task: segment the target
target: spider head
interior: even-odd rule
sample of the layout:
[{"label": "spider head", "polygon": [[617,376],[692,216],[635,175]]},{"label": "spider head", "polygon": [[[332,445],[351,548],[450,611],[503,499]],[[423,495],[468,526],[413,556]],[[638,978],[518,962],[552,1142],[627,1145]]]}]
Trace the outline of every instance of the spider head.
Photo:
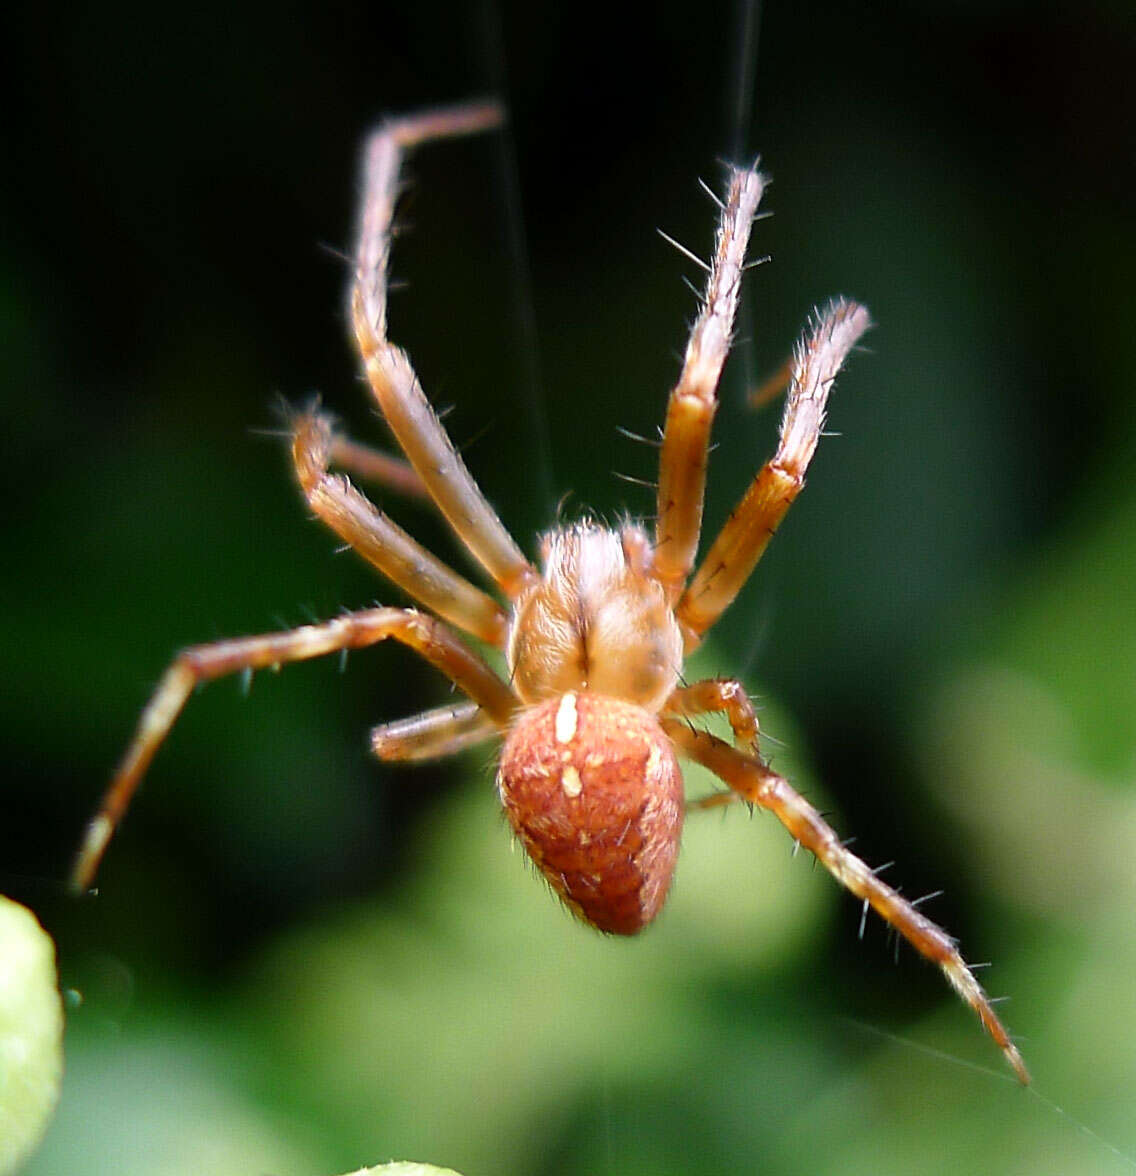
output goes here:
[{"label": "spider head", "polygon": [[640,527],[629,524],[618,532],[590,523],[580,523],[548,532],[542,538],[542,576],[515,603],[507,650],[511,681],[523,702],[535,703],[573,691],[587,691],[630,702],[656,713],[675,687],[682,662],[683,638],[660,584],[649,575],[650,545]]}]

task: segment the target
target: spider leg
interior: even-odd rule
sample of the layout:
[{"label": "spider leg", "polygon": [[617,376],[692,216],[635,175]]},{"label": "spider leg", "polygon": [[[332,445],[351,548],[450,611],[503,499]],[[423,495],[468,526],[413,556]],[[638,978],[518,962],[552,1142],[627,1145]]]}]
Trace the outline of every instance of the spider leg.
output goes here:
[{"label": "spider leg", "polygon": [[450,108],[390,121],[372,135],[365,148],[364,198],[360,216],[351,309],[355,337],[373,395],[397,441],[456,536],[508,596],[514,599],[537,575],[476,484],[423,393],[406,353],[387,340],[386,310],[391,229],[402,159],[407,149],[432,139],[475,132],[499,125],[505,115],[496,103]]},{"label": "spider leg", "polygon": [[670,394],[660,456],[655,545],[655,572],[672,602],[678,598],[694,563],[701,527],[710,430],[717,407],[717,384],[730,347],[751,225],[764,189],[764,178],[754,169],[732,169],[702,304],[690,335],[679,380]]},{"label": "spider leg", "polygon": [[420,604],[496,648],[503,647],[508,623],[508,616],[499,603],[444,564],[382,513],[344,477],[327,472],[333,445],[333,434],[328,420],[315,414],[302,414],[293,423],[292,456],[300,486],[313,513],[363,557]]},{"label": "spider leg", "polygon": [[381,450],[357,442],[337,431],[333,431],[330,444],[329,459],[334,466],[405,496],[431,501],[424,485],[410,464]]},{"label": "spider leg", "polygon": [[449,756],[486,740],[499,733],[500,727],[476,703],[460,703],[438,708],[376,726],[371,733],[372,753],[385,762],[419,762]]},{"label": "spider leg", "polygon": [[794,368],[794,356],[790,354],[781,365],[748,393],[746,400],[749,408],[757,410],[780,397],[790,385]]},{"label": "spider leg", "polygon": [[738,803],[746,803],[745,798],[732,791],[718,791],[695,799],[686,801],[686,808],[688,812],[726,807]]},{"label": "spider leg", "polygon": [[326,622],[285,631],[192,646],[180,652],[163,675],[140,718],[136,733],[117,769],[98,810],[87,829],[73,869],[72,886],[79,891],[89,887],[109,841],[122,818],[144,774],[195,687],[200,683],[241,671],[276,667],[344,650],[363,648],[390,638],[398,641],[419,653],[473,700],[498,727],[504,726],[517,703],[509,687],[443,623],[426,614],[399,608],[377,608],[350,613]]},{"label": "spider leg", "polygon": [[927,959],[937,964],[960,997],[972,1008],[1022,1083],[1029,1084],[1030,1076],[1021,1057],[980,984],[962,958],[952,938],[891,887],[884,883],[862,860],[847,849],[817,811],[780,776],[754,758],[748,757],[707,732],[692,729],[679,720],[662,718],[661,725],[684,755],[708,768],[746,801],[773,812],[797,842],[808,848],[840,884],[869,905]]},{"label": "spider leg", "polygon": [[693,716],[709,713],[724,713],[729,721],[736,743],[748,753],[756,755],[758,748],[759,725],[754,709],[742,683],[732,679],[717,678],[701,680],[688,686],[677,688],[667,699],[662,708],[662,714]]},{"label": "spider leg", "polygon": [[828,393],[848,353],[871,324],[867,310],[855,302],[836,300],[819,313],[812,329],[796,348],[789,393],[782,422],[779,445],[773,457],[763,466],[715,540],[676,606],[676,615],[688,632],[688,649],[716,622],[744,585],[788,509],[804,485],[805,474],[820,437]]}]

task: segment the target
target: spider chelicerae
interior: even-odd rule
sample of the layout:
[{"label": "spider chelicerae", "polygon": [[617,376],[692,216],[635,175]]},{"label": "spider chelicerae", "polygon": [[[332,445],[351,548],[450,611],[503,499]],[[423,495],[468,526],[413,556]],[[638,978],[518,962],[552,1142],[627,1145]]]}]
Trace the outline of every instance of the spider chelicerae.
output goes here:
[{"label": "spider chelicerae", "polygon": [[[977,1015],[1022,1082],[1030,1080],[1022,1059],[952,939],[846,848],[819,813],[761,758],[756,714],[740,682],[716,678],[685,684],[682,663],[734,600],[802,486],[823,425],[827,396],[846,357],[871,323],[864,306],[838,298],[817,313],[792,356],[780,441],[697,566],[710,431],[717,405],[717,385],[730,345],[748,239],[766,181],[755,167],[730,169],[704,295],[669,402],[660,449],[657,510],[653,531],[631,522],[614,531],[590,521],[555,527],[540,538],[540,570],[525,557],[477,486],[424,395],[406,354],[387,339],[388,264],[401,164],[405,151],[429,140],[492,129],[504,115],[494,102],[429,111],[388,121],[368,140],[351,305],[354,334],[371,391],[410,468],[338,435],[328,418],[311,409],[291,421],[292,458],[302,493],[314,515],[423,608],[372,607],[292,630],[193,646],[177,654],[154,691],[80,849],[72,881],[85,889],[148,766],[194,688],[206,680],[368,646],[390,638],[403,643],[439,669],[470,700],[380,725],[371,733],[374,753],[387,762],[442,757],[490,739],[504,737],[496,780],[503,809],[533,861],[572,912],[602,931],[630,936],[646,927],[661,910],[673,876],[685,810],[741,801],[769,810],[847,888],[933,962]],[[428,496],[507,603],[486,593],[425,550],[331,466],[391,483],[400,478]],[[678,757],[702,764],[730,789],[686,805]],[[692,716],[724,713],[734,734],[732,744],[690,723]],[[502,652],[508,672],[501,677],[457,632]]]}]

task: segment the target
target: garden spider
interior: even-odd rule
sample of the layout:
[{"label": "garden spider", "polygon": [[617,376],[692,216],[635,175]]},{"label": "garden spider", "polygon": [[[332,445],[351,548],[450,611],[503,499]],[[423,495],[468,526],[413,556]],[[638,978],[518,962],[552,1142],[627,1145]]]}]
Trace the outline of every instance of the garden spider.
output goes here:
[{"label": "garden spider", "polygon": [[[795,352],[779,443],[696,569],[710,432],[719,378],[729,348],[749,235],[765,183],[757,168],[731,169],[703,300],[669,404],[662,438],[654,535],[634,522],[613,530],[589,521],[556,527],[541,537],[541,571],[529,563],[473,480],[427,401],[405,353],[386,339],[388,264],[401,161],[407,149],[433,139],[485,130],[501,123],[500,107],[485,103],[427,112],[387,122],[369,139],[351,305],[355,337],[372,393],[425,492],[509,604],[504,606],[427,552],[330,466],[374,474],[373,454],[336,435],[328,419],[311,409],[292,420],[292,457],[301,489],[313,514],[424,608],[374,607],[288,631],[192,646],[178,654],[158,684],[80,849],[73,882],[86,889],[139,782],[195,686],[205,681],[395,639],[434,665],[470,700],[376,727],[372,749],[384,761],[441,757],[497,736],[505,737],[496,780],[501,801],[515,832],[551,886],[579,917],[604,932],[632,935],[654,920],[665,900],[674,870],[685,807],[678,755],[702,764],[730,788],[692,805],[704,809],[738,799],[769,810],[838,880],[934,963],[975,1012],[1023,1083],[1029,1079],[1021,1057],[952,940],[844,846],[819,813],[761,759],[756,715],[740,682],[722,679],[682,682],[682,663],[735,598],[798,492],[820,435],[828,392],[844,360],[871,322],[865,307],[838,299],[818,313]],[[733,731],[733,745],[691,724],[692,716],[724,713]],[[501,678],[455,629],[504,654],[508,676]]]}]

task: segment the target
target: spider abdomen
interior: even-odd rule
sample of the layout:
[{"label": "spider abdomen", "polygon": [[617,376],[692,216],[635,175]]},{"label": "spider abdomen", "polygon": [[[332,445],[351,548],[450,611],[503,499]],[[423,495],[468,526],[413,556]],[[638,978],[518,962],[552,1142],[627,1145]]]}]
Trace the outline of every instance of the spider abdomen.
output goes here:
[{"label": "spider abdomen", "polygon": [[635,704],[591,692],[569,692],[523,711],[504,744],[497,779],[502,804],[519,839],[551,885],[575,914],[602,931],[630,936],[654,920],[666,899],[676,862],[684,812],[683,781],[672,746],[653,715]]}]

